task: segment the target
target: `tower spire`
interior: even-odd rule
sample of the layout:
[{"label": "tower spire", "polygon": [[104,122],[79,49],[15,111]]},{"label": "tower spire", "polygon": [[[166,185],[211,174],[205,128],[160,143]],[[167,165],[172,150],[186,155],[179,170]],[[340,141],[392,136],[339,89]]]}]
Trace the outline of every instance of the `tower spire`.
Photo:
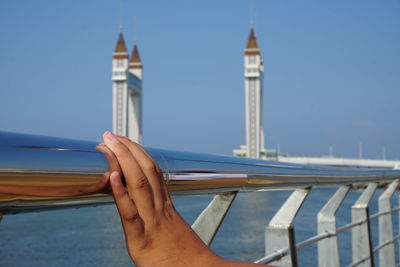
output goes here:
[{"label": "tower spire", "polygon": [[255,34],[255,32],[253,28],[251,28],[247,44],[246,48],[249,49],[258,49],[258,45],[257,40]]},{"label": "tower spire", "polygon": [[130,63],[141,63],[141,61],[138,48],[136,44],[135,44],[133,48],[133,51],[130,59]]},{"label": "tower spire", "polygon": [[122,32],[120,32],[118,36],[117,46],[116,44],[114,52],[128,52],[128,49],[126,49],[125,40],[123,34],[122,36]]},{"label": "tower spire", "polygon": [[129,62],[129,71],[133,74],[140,79],[144,78],[143,77],[143,66],[139,53],[138,47],[135,43],[133,49]]},{"label": "tower spire", "polygon": [[[136,69],[142,69],[143,67],[139,53],[139,51],[137,45],[135,44],[133,48],[133,51],[130,58],[129,63],[129,69],[133,70]],[[136,74],[136,75],[141,76],[141,75]]]}]

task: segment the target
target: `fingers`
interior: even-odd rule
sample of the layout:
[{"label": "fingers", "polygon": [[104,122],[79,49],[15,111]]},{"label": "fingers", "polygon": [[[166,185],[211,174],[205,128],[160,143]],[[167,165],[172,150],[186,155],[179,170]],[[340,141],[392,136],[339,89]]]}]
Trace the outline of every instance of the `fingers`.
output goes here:
[{"label": "fingers", "polygon": [[161,169],[158,166],[154,161],[141,146],[133,142],[125,137],[118,136],[118,140],[122,142],[130,151],[137,161],[148,180],[152,189],[153,194],[154,198],[155,208],[159,211],[163,209],[165,201],[167,200],[167,194],[164,190],[163,184],[164,182]]},{"label": "fingers", "polygon": [[[163,194],[168,204],[173,206],[173,204],[168,190],[167,185],[165,181],[163,173],[158,164],[155,163],[157,168],[157,172],[159,173],[160,182],[162,189]],[[131,141],[132,143],[136,144],[137,147],[154,162],[155,162],[153,159],[147,152],[143,147]],[[125,137],[124,137],[124,138],[128,139]]]},{"label": "fingers", "polygon": [[142,220],[139,215],[136,207],[134,203],[128,194],[122,182],[121,175],[115,171],[110,174],[110,181],[114,199],[123,224],[129,224],[134,226],[132,227],[124,227],[125,230],[128,237],[134,238],[142,233],[143,233],[143,224]]},{"label": "fingers", "polygon": [[115,155],[119,162],[127,184],[127,188],[130,196],[133,200],[139,213],[143,220],[152,219],[154,216],[155,208],[154,204],[153,193],[148,180],[137,161],[128,148],[124,144],[119,141],[115,135],[107,131],[103,136],[106,145]]}]

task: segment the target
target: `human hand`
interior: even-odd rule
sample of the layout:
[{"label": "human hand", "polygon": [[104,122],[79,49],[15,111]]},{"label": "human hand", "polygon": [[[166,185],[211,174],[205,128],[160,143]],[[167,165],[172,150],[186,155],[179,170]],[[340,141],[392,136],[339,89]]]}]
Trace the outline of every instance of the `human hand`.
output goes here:
[{"label": "human hand", "polygon": [[[249,266],[254,264],[235,262],[223,259],[214,254],[201,240],[188,224],[181,217],[174,207],[167,189],[161,169],[144,149],[139,145],[124,137],[117,136],[107,131],[103,136],[106,148],[104,151],[110,163],[111,169],[110,181],[114,198],[119,212],[124,231],[128,253],[137,266],[172,266],[176,267],[185,266]],[[124,186],[123,177],[126,184]]]},{"label": "human hand", "polygon": [[[219,259],[200,239],[186,222],[180,216],[174,207],[170,197],[160,168],[141,146],[132,142],[128,139],[107,132],[103,135],[105,144],[116,157],[113,161],[110,154],[106,152],[113,165],[118,161],[122,171],[112,171],[110,178],[112,190],[124,230],[128,252],[135,263],[139,266],[211,266]],[[125,179],[126,187],[123,183],[122,175]]]}]

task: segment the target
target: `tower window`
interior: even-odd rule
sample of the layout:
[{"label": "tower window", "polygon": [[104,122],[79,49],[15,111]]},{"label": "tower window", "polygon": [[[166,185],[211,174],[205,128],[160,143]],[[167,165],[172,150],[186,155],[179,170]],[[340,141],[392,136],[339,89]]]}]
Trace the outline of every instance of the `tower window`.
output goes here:
[{"label": "tower window", "polygon": [[248,56],[248,64],[256,64],[256,56],[255,55],[252,55]]},{"label": "tower window", "polygon": [[246,72],[250,73],[254,73],[253,72],[255,73],[259,71],[258,70],[257,68],[248,68],[247,67]]},{"label": "tower window", "polygon": [[116,67],[120,68],[124,67],[124,64],[123,59],[117,59],[116,62]]}]

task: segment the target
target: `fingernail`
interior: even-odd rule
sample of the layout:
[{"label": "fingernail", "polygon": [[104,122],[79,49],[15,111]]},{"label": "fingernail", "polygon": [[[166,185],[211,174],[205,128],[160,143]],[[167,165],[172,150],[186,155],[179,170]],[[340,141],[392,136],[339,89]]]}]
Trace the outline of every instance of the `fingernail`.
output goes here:
[{"label": "fingernail", "polygon": [[112,185],[117,186],[121,186],[122,184],[118,173],[117,172],[113,172],[110,177],[110,182],[111,180]]},{"label": "fingernail", "polygon": [[105,135],[105,137],[114,143],[119,143],[119,140],[118,140],[116,135],[114,133],[110,132],[106,132]]}]

